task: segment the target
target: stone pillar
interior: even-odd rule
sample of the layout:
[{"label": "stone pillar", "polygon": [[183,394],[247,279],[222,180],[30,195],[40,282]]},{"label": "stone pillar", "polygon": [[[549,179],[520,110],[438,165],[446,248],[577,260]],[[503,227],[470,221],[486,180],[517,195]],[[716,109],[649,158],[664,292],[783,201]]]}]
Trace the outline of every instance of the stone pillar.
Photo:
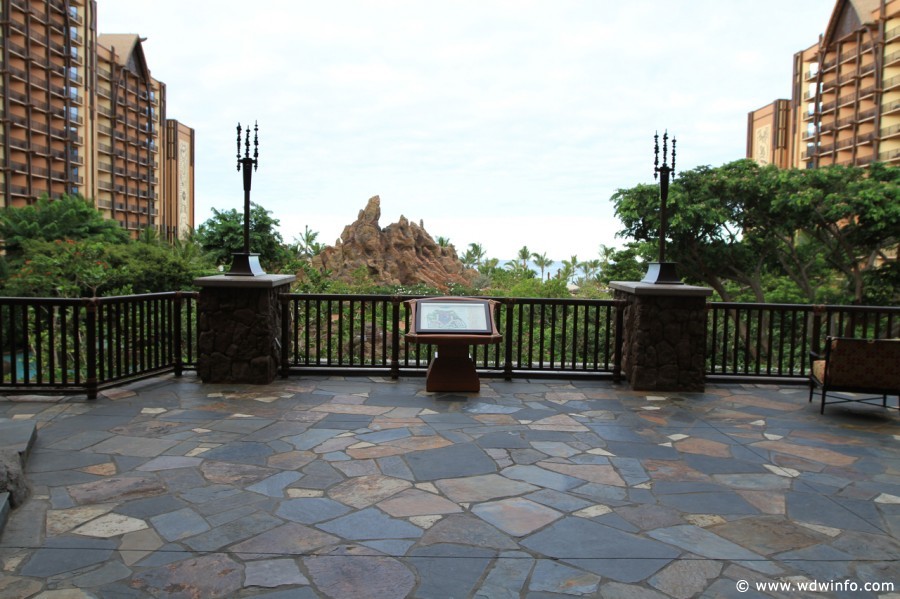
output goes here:
[{"label": "stone pillar", "polygon": [[198,304],[198,331],[199,335],[197,372],[204,383],[240,383],[267,384],[272,382],[277,374],[281,358],[280,338],[281,308],[278,296],[288,290],[290,284],[297,278],[291,275],[229,276],[221,275],[197,279],[193,282],[201,288]]},{"label": "stone pillar", "polygon": [[615,290],[615,299],[625,301],[622,366],[625,375],[634,390],[681,391],[703,391],[705,386],[706,322],[706,300],[712,293],[711,289],[687,285],[653,284],[638,282],[611,282],[610,287]]}]

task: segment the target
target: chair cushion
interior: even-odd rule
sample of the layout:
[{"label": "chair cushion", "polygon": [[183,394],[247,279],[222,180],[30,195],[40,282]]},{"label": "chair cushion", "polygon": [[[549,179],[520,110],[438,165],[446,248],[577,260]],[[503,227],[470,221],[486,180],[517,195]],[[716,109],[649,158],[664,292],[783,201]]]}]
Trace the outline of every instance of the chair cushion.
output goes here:
[{"label": "chair cushion", "polygon": [[824,380],[825,372],[825,367],[826,363],[825,360],[815,360],[812,364],[812,369],[811,373],[817,383],[821,385]]},{"label": "chair cushion", "polygon": [[896,390],[900,388],[900,340],[880,340],[876,342],[871,340],[840,338],[834,338],[832,342],[828,363],[826,383],[830,386],[858,387],[868,389]]}]

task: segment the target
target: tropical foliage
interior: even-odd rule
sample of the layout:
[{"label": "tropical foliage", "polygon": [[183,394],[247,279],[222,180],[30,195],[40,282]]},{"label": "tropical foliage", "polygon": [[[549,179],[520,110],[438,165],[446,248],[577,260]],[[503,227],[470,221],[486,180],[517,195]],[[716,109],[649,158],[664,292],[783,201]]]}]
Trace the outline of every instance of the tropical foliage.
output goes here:
[{"label": "tropical foliage", "polygon": [[[784,170],[742,159],[717,168],[701,167],[680,174],[670,188],[667,258],[679,264],[679,273],[689,281],[710,285],[723,300],[875,304],[898,303],[900,284],[896,251],[900,237],[900,170],[875,163],[866,168],[836,166],[806,170]],[[619,234],[639,243],[627,249],[646,259],[653,257],[659,229],[657,186],[642,185],[617,191],[612,199],[624,228]]]}]

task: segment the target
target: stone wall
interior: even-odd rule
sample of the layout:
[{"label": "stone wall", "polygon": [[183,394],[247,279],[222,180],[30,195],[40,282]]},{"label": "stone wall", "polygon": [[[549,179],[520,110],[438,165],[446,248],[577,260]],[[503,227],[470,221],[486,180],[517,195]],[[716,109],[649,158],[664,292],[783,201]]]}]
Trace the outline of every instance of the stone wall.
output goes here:
[{"label": "stone wall", "polygon": [[[704,390],[706,339],[706,301],[708,290],[684,286],[679,294],[667,295],[659,293],[640,294],[632,290],[616,289],[615,298],[625,301],[622,364],[624,374],[634,390],[700,391]],[[701,289],[696,294],[689,293],[690,289]]]},{"label": "stone wall", "polygon": [[293,277],[279,285],[277,280],[285,277],[266,275],[262,277],[209,277],[196,281],[202,287],[198,303],[198,325],[199,339],[197,372],[204,383],[240,383],[267,384],[272,382],[277,374],[281,358],[280,338],[281,308],[278,298]]}]

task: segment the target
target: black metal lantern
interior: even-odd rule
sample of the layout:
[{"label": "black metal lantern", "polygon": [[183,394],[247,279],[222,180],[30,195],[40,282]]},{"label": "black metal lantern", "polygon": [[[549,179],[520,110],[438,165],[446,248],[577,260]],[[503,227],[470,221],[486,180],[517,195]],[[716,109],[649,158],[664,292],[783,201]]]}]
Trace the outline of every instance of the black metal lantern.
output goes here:
[{"label": "black metal lantern", "polygon": [[258,124],[254,123],[253,148],[253,158],[250,157],[250,127],[246,127],[246,134],[244,142],[244,156],[241,156],[242,127],[238,122],[237,129],[237,171],[243,171],[244,205],[243,240],[243,251],[234,253],[231,267],[228,274],[242,276],[256,276],[266,274],[259,263],[259,253],[250,253],[250,196],[252,172],[258,168]]},{"label": "black metal lantern", "polygon": [[654,136],[654,178],[659,178],[660,186],[660,215],[658,261],[649,263],[647,272],[642,282],[654,284],[683,284],[677,274],[676,263],[666,261],[666,240],[668,220],[667,203],[670,178],[674,179],[675,169],[676,139],[672,137],[671,165],[668,164],[668,134],[666,130],[663,136],[663,149],[662,166],[659,161],[659,136],[657,132]]}]

